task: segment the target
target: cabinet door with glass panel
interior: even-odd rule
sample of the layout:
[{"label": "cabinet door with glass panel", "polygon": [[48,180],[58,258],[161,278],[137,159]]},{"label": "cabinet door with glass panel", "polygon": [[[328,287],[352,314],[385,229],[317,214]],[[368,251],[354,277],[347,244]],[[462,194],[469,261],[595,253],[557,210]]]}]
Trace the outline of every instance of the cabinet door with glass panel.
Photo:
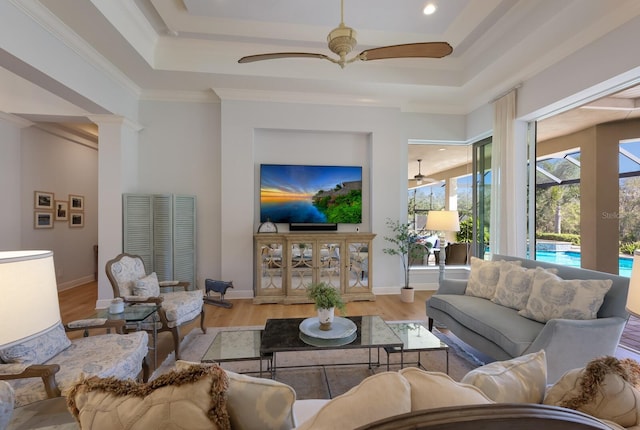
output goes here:
[{"label": "cabinet door with glass panel", "polygon": [[274,236],[266,234],[255,240],[255,248],[256,254],[255,259],[256,267],[254,275],[255,279],[254,286],[255,290],[254,303],[272,303],[282,301],[286,294],[285,290],[286,268],[286,253],[285,242],[282,236]]},{"label": "cabinet door with glass panel", "polygon": [[371,240],[359,240],[349,239],[346,243],[346,249],[348,253],[348,271],[346,274],[345,293],[353,297],[357,300],[361,294],[363,299],[371,297],[371,263],[372,253],[370,253],[371,245]]},{"label": "cabinet door with glass panel", "polygon": [[317,245],[315,241],[301,239],[288,242],[289,260],[289,272],[288,270],[289,279],[287,293],[287,297],[299,296],[306,297],[306,288],[311,284],[315,282],[315,272],[317,252]]}]

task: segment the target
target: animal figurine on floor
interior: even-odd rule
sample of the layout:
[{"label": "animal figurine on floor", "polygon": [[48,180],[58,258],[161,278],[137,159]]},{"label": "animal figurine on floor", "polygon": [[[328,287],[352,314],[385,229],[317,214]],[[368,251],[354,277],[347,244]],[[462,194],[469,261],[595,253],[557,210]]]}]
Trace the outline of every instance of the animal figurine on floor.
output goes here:
[{"label": "animal figurine on floor", "polygon": [[[203,300],[206,303],[226,308],[232,308],[232,303],[224,299],[224,296],[228,288],[233,288],[233,281],[221,281],[210,279],[205,279],[205,291],[206,295]],[[220,298],[211,297],[209,293],[213,291],[220,295]]]}]

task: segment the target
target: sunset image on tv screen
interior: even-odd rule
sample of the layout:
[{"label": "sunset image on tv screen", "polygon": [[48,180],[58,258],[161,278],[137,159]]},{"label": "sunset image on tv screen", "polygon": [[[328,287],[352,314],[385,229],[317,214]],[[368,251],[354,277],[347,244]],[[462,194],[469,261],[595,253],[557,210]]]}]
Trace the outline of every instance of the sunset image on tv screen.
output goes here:
[{"label": "sunset image on tv screen", "polygon": [[260,222],[269,221],[277,223],[362,223],[362,168],[358,166],[323,166],[301,165],[280,165],[262,164],[260,171]]}]

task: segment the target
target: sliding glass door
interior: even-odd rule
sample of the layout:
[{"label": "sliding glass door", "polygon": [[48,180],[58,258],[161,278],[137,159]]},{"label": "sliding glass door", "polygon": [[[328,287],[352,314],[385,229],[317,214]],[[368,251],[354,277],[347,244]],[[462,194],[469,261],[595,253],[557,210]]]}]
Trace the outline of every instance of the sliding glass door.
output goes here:
[{"label": "sliding glass door", "polygon": [[473,189],[473,232],[472,255],[482,259],[487,251],[489,244],[489,237],[491,194],[491,162],[492,140],[490,137],[474,144],[473,159],[474,184]]}]

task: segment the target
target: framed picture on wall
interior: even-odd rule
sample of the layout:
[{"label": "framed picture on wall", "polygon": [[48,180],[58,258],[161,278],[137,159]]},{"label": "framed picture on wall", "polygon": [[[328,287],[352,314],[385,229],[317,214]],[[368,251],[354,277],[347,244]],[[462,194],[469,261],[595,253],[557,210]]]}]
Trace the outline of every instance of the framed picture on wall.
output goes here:
[{"label": "framed picture on wall", "polygon": [[53,222],[54,216],[53,212],[47,211],[34,211],[34,229],[42,229],[53,228]]},{"label": "framed picture on wall", "polygon": [[34,194],[34,209],[38,209],[53,210],[54,208],[54,194],[49,192],[35,191]]},{"label": "framed picture on wall", "polygon": [[68,201],[65,201],[55,200],[55,221],[68,221],[68,216],[69,212]]},{"label": "framed picture on wall", "polygon": [[69,226],[72,227],[78,228],[79,227],[84,227],[84,213],[82,212],[70,212],[69,217]]},{"label": "framed picture on wall", "polygon": [[84,210],[84,197],[80,195],[74,195],[70,194],[69,197],[69,202],[70,210],[73,211],[79,211]]}]

